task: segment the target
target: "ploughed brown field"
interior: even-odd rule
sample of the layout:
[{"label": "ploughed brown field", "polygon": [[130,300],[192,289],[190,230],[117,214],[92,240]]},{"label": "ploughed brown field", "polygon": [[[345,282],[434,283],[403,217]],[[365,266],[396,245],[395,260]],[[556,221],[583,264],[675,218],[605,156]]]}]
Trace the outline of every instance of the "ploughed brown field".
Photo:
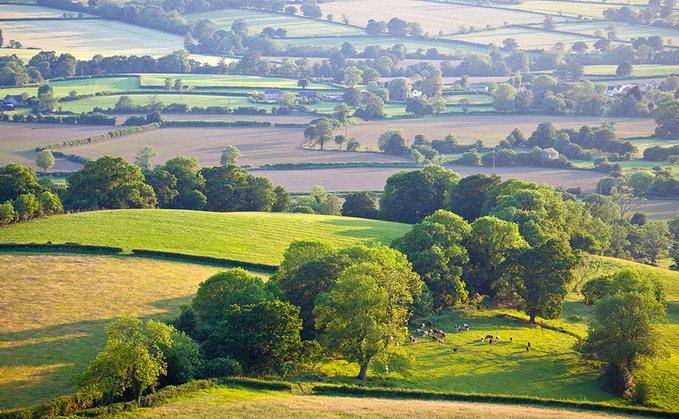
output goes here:
[{"label": "ploughed brown field", "polygon": [[[290,170],[262,170],[250,171],[254,176],[267,176],[274,185],[283,185],[290,191],[309,191],[313,185],[323,186],[326,190],[335,191],[360,190],[383,190],[387,178],[403,169],[395,168],[342,168],[338,169]],[[565,188],[581,186],[588,193],[593,193],[599,180],[604,175],[591,171],[541,168],[519,167],[492,168],[480,167],[453,166],[448,168],[458,173],[463,177],[476,173],[497,173],[505,179],[516,178],[529,182],[544,183],[554,186],[561,186]]]}]

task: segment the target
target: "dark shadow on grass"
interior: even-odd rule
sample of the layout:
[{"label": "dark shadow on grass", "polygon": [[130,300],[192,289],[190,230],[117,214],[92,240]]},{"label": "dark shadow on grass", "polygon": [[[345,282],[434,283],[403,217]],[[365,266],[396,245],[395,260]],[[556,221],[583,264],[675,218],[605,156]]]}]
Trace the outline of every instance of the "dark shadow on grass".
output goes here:
[{"label": "dark shadow on grass", "polygon": [[[0,348],[0,367],[8,368],[16,368],[19,374],[25,367],[37,369],[31,376],[0,384],[0,411],[28,407],[73,392],[77,389],[77,378],[85,369],[91,360],[104,348],[106,339],[105,327],[117,318],[104,319],[69,323],[17,332],[5,333],[0,334],[0,344],[9,346]],[[179,305],[190,301],[190,296],[155,301],[148,304],[164,312],[140,317],[141,320],[170,320],[168,313],[175,310]]]}]

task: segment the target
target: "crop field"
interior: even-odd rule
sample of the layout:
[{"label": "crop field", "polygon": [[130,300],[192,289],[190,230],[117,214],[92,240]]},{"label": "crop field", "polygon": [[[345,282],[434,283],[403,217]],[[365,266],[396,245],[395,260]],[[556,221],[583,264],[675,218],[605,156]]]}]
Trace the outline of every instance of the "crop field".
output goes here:
[{"label": "crop field", "polygon": [[[81,59],[91,59],[94,55],[99,54],[106,56],[123,54],[130,55],[140,55],[163,56],[183,48],[183,40],[181,36],[110,20],[89,20],[65,19],[61,21],[7,21],[2,23],[3,35],[6,40],[13,39],[21,42],[25,48],[35,48],[60,52],[68,52]],[[35,55],[38,51],[32,51],[31,55]]]},{"label": "crop field", "polygon": [[[338,23],[329,22],[325,20],[305,18],[301,16],[292,16],[281,13],[274,13],[256,10],[224,9],[210,12],[189,14],[183,16],[189,21],[199,19],[208,19],[215,23],[218,29],[230,30],[233,22],[240,19],[244,20],[248,25],[249,35],[257,35],[267,26],[275,29],[282,28],[288,31],[287,37],[312,37],[316,35],[329,36],[341,36],[366,35],[363,29]],[[336,15],[334,21],[340,21],[342,17]]]},{"label": "crop field", "polygon": [[457,32],[460,26],[481,28],[487,25],[494,27],[502,26],[504,22],[513,23],[534,23],[541,22],[543,18],[538,14],[519,11],[479,8],[467,5],[454,5],[445,3],[425,2],[414,0],[341,0],[319,4],[324,14],[333,14],[338,21],[345,14],[348,18],[350,24],[365,27],[369,19],[389,21],[393,16],[411,22],[419,22],[424,30],[434,36],[438,35],[440,31],[445,34]]},{"label": "crop field", "polygon": [[[636,77],[666,77],[666,76],[679,74],[679,65],[666,65],[644,64],[639,65],[634,65],[633,68],[632,75]],[[584,67],[585,75],[594,76],[610,76],[615,77],[617,66],[615,65],[589,65]],[[615,80],[611,80],[610,84],[615,84]]]},{"label": "crop field", "polygon": [[[261,89],[268,88],[293,89],[300,89],[297,85],[298,79],[290,79],[275,77],[267,77],[240,75],[223,75],[201,74],[143,74],[142,77],[141,85],[147,87],[151,86],[164,88],[166,78],[182,79],[185,86],[204,87],[220,87],[257,88]],[[309,90],[320,89],[326,89],[337,90],[326,84],[311,82],[308,88]]]},{"label": "crop field", "polygon": [[[661,36],[665,42],[671,40],[673,45],[679,45],[679,30],[645,25],[631,25],[624,22],[614,22],[617,29],[617,38],[621,40],[628,40],[638,37]],[[589,35],[595,35],[599,30],[602,36],[606,37],[606,29],[610,26],[611,22],[607,21],[597,21],[595,22],[573,22],[565,23],[557,27],[557,30],[584,34]]]},{"label": "crop field", "polygon": [[[514,128],[520,128],[528,137],[535,130],[539,123],[547,121],[553,122],[556,128],[573,128],[577,130],[583,125],[600,126],[600,118],[583,116],[523,115],[456,115],[421,119],[396,121],[372,121],[348,127],[347,134],[349,138],[355,137],[364,145],[377,150],[377,141],[381,133],[390,129],[401,129],[408,140],[412,140],[417,134],[425,134],[429,140],[444,139],[447,134],[453,133],[459,142],[463,144],[470,144],[481,138],[487,146],[495,146],[509,135]],[[646,136],[653,134],[656,126],[655,121],[650,118],[613,118],[607,119],[615,124],[615,128],[619,138]]]},{"label": "crop field", "polygon": [[[18,4],[0,4],[0,15],[1,19],[30,19],[53,18],[59,18],[63,16],[64,11],[57,9],[24,4],[16,5]],[[83,17],[94,17],[91,15],[87,14],[83,14]]]},{"label": "crop field", "polygon": [[0,268],[4,272],[0,279],[0,374],[0,411],[24,407],[76,391],[75,379],[103,346],[106,339],[104,331],[105,325],[123,314],[137,315],[146,319],[168,320],[177,315],[179,303],[188,303],[200,283],[222,268],[148,258],[109,256],[20,253],[0,253]]},{"label": "crop field", "polygon": [[341,217],[285,213],[222,213],[195,211],[155,210],[119,210],[90,212],[53,216],[0,229],[0,242],[43,243],[50,241],[54,243],[75,242],[83,244],[115,246],[128,251],[135,249],[159,250],[277,265],[282,259],[283,253],[293,239],[316,239],[323,240],[339,248],[357,244],[368,244],[376,242],[389,243],[406,232],[410,226],[398,223]]},{"label": "crop field", "polygon": [[301,416],[319,418],[356,417],[412,418],[412,417],[472,419],[498,417],[516,419],[528,418],[533,419],[559,418],[568,419],[592,419],[611,418],[615,416],[601,413],[521,406],[517,405],[503,405],[479,403],[412,400],[384,399],[365,397],[342,397],[313,395],[292,395],[287,392],[248,389],[236,387],[215,387],[179,398],[157,407],[122,414],[121,417],[144,418],[152,419],[170,417],[199,418],[224,416],[226,411],[241,418],[258,418],[269,416],[280,418],[289,418]]},{"label": "crop field", "polygon": [[668,221],[675,218],[679,213],[679,201],[675,200],[661,200],[652,199],[643,202],[638,208],[634,209],[634,212],[642,212],[646,214],[650,220],[659,221]]},{"label": "crop field", "polygon": [[[365,168],[317,169],[311,170],[285,170],[251,171],[255,176],[267,176],[274,185],[283,185],[290,191],[308,191],[316,184],[332,191],[361,190],[383,190],[387,178],[403,169],[397,168],[374,168]],[[588,193],[593,193],[603,174],[592,171],[525,167],[501,167],[494,169],[481,166],[474,167],[466,166],[449,166],[448,168],[464,177],[476,173],[497,174],[506,179],[515,178],[528,182],[544,183],[554,186],[560,186],[565,188],[581,186]]]},{"label": "crop field", "polygon": [[591,47],[596,39],[580,35],[576,33],[568,34],[544,31],[539,29],[522,28],[510,28],[459,35],[448,37],[448,39],[454,39],[485,44],[494,44],[498,46],[502,46],[502,42],[507,38],[514,38],[521,49],[551,49],[556,43],[561,42],[568,46],[580,41],[584,42]]},{"label": "crop field", "polygon": [[[279,129],[275,128],[164,128],[162,129],[69,148],[67,152],[94,158],[109,155],[121,156],[130,161],[134,161],[135,154],[144,146],[153,146],[158,154],[155,161],[159,164],[179,155],[197,158],[202,166],[210,166],[219,164],[221,153],[227,145],[235,145],[241,153],[238,164],[249,164],[256,167],[270,163],[301,162],[323,161],[328,162],[377,161],[387,162],[404,160],[404,158],[378,153],[335,152],[303,149],[304,140],[302,128]],[[335,142],[327,144],[328,149],[336,148]]]},{"label": "crop field", "polygon": [[[35,163],[36,153],[34,149],[38,146],[42,146],[56,142],[64,141],[74,138],[84,137],[108,132],[115,128],[111,127],[70,125],[10,123],[0,122],[0,165],[4,166],[10,163],[16,163],[39,170]],[[61,159],[55,159],[55,164],[49,171],[78,170],[82,165]]]},{"label": "crop field", "polygon": [[[559,16],[580,17],[596,19],[603,19],[603,11],[615,6],[603,3],[565,2],[545,0],[528,0],[519,5],[506,5],[505,7],[518,10],[530,11],[538,13],[550,14]],[[632,5],[630,8],[635,11],[642,10],[641,6]]]}]

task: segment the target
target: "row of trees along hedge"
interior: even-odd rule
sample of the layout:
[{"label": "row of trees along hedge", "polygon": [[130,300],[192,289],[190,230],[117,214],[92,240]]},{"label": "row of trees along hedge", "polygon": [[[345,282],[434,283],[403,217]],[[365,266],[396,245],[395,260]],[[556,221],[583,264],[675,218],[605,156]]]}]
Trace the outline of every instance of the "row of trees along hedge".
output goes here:
[{"label": "row of trees along hedge", "polygon": [[33,169],[12,163],[6,166],[0,168],[0,204],[0,225],[5,225],[14,222],[24,221],[44,215],[57,214],[63,212],[62,203],[50,178],[45,178],[38,180]]},{"label": "row of trees along hedge", "polygon": [[93,125],[115,126],[116,122],[116,117],[109,117],[101,113],[96,112],[86,113],[84,112],[77,115],[47,115],[30,113],[28,114],[8,114],[0,112],[0,120],[5,121],[32,123],[72,124]]},{"label": "row of trees along hedge", "polygon": [[53,150],[58,148],[71,147],[101,141],[133,134],[145,132],[157,129],[161,127],[161,123],[151,123],[146,125],[122,128],[105,133],[87,137],[77,138],[61,142],[36,147],[36,153],[45,149]]}]

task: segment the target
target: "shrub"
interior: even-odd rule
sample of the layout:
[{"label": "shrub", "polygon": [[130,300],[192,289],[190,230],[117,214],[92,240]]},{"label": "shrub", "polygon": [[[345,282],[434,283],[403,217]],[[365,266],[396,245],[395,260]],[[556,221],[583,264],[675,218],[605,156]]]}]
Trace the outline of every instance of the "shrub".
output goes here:
[{"label": "shrub", "polygon": [[206,377],[228,377],[239,376],[243,374],[242,368],[239,362],[232,358],[215,358],[205,362],[203,375]]}]

